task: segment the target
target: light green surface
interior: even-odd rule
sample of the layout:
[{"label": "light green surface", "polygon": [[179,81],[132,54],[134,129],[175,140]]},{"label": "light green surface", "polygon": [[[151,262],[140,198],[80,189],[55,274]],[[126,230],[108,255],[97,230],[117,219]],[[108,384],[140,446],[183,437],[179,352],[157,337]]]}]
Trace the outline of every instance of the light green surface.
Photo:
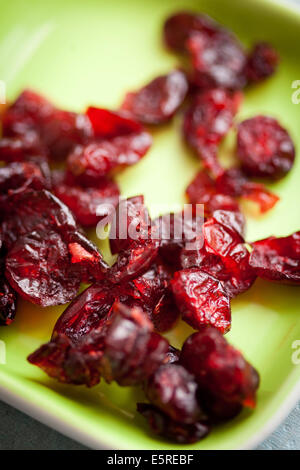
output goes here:
[{"label": "light green surface", "polygon": [[[300,32],[300,15],[266,1],[210,0],[206,1],[150,0],[102,0],[68,1],[0,0],[0,79],[7,81],[8,96],[12,98],[24,87],[29,86],[46,94],[61,106],[79,110],[90,104],[111,107],[118,106],[125,92],[138,87],[153,76],[167,71],[178,63],[177,58],[162,47],[161,30],[164,17],[181,8],[191,8],[206,11],[236,32],[247,45],[258,39],[268,39],[279,49],[283,60],[276,76],[247,93],[241,116],[246,117],[259,113],[269,113],[278,117],[288,128],[300,149],[300,107],[291,103],[291,82],[300,78],[299,36]],[[92,390],[63,386],[49,379],[40,371],[26,362],[26,356],[48,338],[56,319],[65,307],[41,309],[22,301],[15,324],[0,331],[0,338],[7,343],[7,365],[0,365],[0,387],[42,409],[111,448],[144,449],[166,449],[179,447],[150,435],[142,418],[135,415],[135,402],[142,398],[136,390],[102,384]],[[257,433],[279,408],[300,379],[300,367],[293,366],[291,359],[293,341],[300,338],[300,289],[274,285],[259,281],[245,294],[233,301],[233,327],[228,337],[260,371],[262,380],[255,412],[245,412],[233,422],[215,429],[207,439],[190,447],[196,449],[238,448]],[[155,131],[153,148],[140,164],[126,171],[118,178],[124,195],[145,194],[147,203],[154,213],[156,203],[182,204],[184,189],[195,173],[199,165],[196,158],[185,148],[180,139],[180,123],[177,118],[174,123]],[[283,198],[276,208],[264,218],[248,217],[248,241],[272,234],[285,235],[300,229],[299,195],[300,157],[290,175],[273,188]],[[178,346],[190,330],[184,324],[170,335]]]}]

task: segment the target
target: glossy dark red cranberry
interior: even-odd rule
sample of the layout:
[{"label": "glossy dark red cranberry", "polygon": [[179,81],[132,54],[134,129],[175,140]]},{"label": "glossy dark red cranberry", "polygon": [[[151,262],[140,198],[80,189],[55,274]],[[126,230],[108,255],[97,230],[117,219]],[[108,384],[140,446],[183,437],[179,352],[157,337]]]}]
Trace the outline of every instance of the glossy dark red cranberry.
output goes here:
[{"label": "glossy dark red cranberry", "polygon": [[120,192],[117,183],[109,179],[105,178],[101,179],[94,187],[86,187],[78,184],[73,176],[62,173],[61,178],[55,177],[56,183],[53,189],[56,196],[65,204],[69,207],[75,216],[77,221],[84,227],[91,227],[97,225],[98,222],[112,214],[119,201]]},{"label": "glossy dark red cranberry", "polygon": [[160,76],[156,78],[137,92],[132,92],[127,94],[122,105],[122,109],[129,112],[134,118],[143,123],[148,124],[160,124],[170,120],[182,103],[188,90],[188,83],[185,74],[179,70],[175,70],[166,75]]},{"label": "glossy dark red cranberry", "polygon": [[153,326],[144,312],[138,308],[134,308],[130,309],[119,303],[114,305],[111,323],[104,336],[104,341],[103,356],[101,360],[101,369],[102,375],[108,383],[115,381],[120,385],[135,385],[140,384],[150,376],[162,364],[169,347],[167,340],[153,331]]},{"label": "glossy dark red cranberry", "polygon": [[270,44],[264,42],[260,42],[255,44],[247,59],[246,72],[246,76],[249,83],[256,83],[261,81],[273,75],[277,68],[279,61],[279,56],[277,52]]},{"label": "glossy dark red cranberry", "polygon": [[203,160],[204,166],[212,172],[214,176],[222,175],[223,170],[217,159],[217,155],[218,147],[223,137],[227,134],[233,123],[233,119],[239,107],[242,97],[240,92],[232,93],[220,88],[214,88],[198,94],[194,97],[192,104],[185,114],[183,126],[183,133],[186,140],[191,147],[195,149],[201,160]]},{"label": "glossy dark red cranberry", "polygon": [[218,399],[233,404],[239,404],[244,406],[255,407],[256,393],[259,383],[259,377],[257,371],[244,358],[240,352],[231,346],[216,328],[208,327],[202,327],[199,332],[195,333],[186,340],[183,346],[180,358],[180,363],[195,376],[201,390],[211,395],[215,400]]},{"label": "glossy dark red cranberry", "polygon": [[185,51],[186,47],[186,41],[193,32],[203,32],[210,36],[214,35],[220,30],[220,26],[209,17],[205,15],[192,13],[187,11],[181,11],[169,17],[164,24],[164,38],[167,46],[178,51]]},{"label": "glossy dark red cranberry", "polygon": [[287,131],[273,118],[260,115],[244,121],[239,125],[238,130],[237,153],[242,165],[244,172],[250,176],[257,177],[265,177],[274,180],[280,179],[291,170],[295,159],[295,150],[293,142]]},{"label": "glossy dark red cranberry", "polygon": [[49,342],[45,344],[27,357],[30,363],[39,367],[49,376],[63,383],[77,385],[85,385],[88,387],[96,386],[100,381],[100,377],[99,366],[102,355],[102,336],[96,333],[91,333],[89,340],[79,345],[74,345],[70,339],[63,334],[58,334]]},{"label": "glossy dark red cranberry", "polygon": [[204,32],[196,32],[189,36],[186,43],[187,50],[190,54],[193,68],[193,81],[201,88],[210,88],[215,86],[230,89],[240,89],[244,87],[246,83],[245,71],[246,61],[246,55],[241,44],[233,34],[221,29],[220,31],[213,35],[209,35]]},{"label": "glossy dark red cranberry", "polygon": [[223,191],[227,195],[231,197],[240,197],[244,199],[252,201],[257,204],[261,213],[264,213],[273,208],[279,200],[279,197],[273,193],[262,184],[249,181],[244,172],[240,168],[234,167],[223,172],[216,180],[216,187],[218,191]]},{"label": "glossy dark red cranberry", "polygon": [[47,152],[42,143],[39,137],[36,132],[32,131],[20,136],[14,137],[3,137],[0,141],[0,160],[8,163],[13,162],[21,162],[29,159],[33,156],[40,156],[41,159],[47,159]]},{"label": "glossy dark red cranberry", "polygon": [[180,444],[192,444],[206,437],[209,432],[209,428],[207,424],[199,422],[191,424],[185,424],[171,420],[166,414],[162,413],[159,409],[152,405],[144,403],[138,403],[137,408],[138,412],[142,414],[147,420],[152,431],[156,434],[164,437],[174,442],[174,441]]},{"label": "glossy dark red cranberry", "polygon": [[197,399],[197,384],[192,376],[186,369],[179,365],[173,364],[167,364],[158,368],[154,374],[149,379],[145,387],[145,392],[147,397],[150,402],[173,420],[185,424],[190,424],[198,421],[203,418],[203,414],[199,406]]},{"label": "glossy dark red cranberry", "polygon": [[178,307],[181,312],[183,320],[190,324],[193,328],[198,329],[203,325],[212,325],[219,329],[222,333],[226,333],[230,329],[231,323],[231,319],[230,298],[226,293],[220,281],[198,268],[191,268],[176,272],[171,283],[176,302]]},{"label": "glossy dark red cranberry", "polygon": [[43,307],[64,304],[73,299],[77,293],[80,283],[80,278],[74,276],[70,264],[70,260],[68,248],[62,238],[58,233],[49,231],[45,232],[39,231],[34,231],[29,234],[19,237],[17,241],[7,255],[6,260],[6,276],[11,286],[24,298]]},{"label": "glossy dark red cranberry", "polygon": [[189,202],[193,204],[204,204],[204,212],[206,216],[211,216],[215,210],[221,210],[239,212],[239,208],[238,204],[232,196],[223,192],[217,187],[215,182],[205,171],[201,170],[187,187],[186,192]]},{"label": "glossy dark red cranberry", "polygon": [[92,132],[90,123],[86,116],[70,112],[57,109],[46,99],[31,90],[25,90],[9,108],[5,112],[2,120],[4,136],[13,137],[21,136],[26,139],[28,135],[34,133],[49,153],[50,157],[56,160],[60,160],[66,157],[75,145],[79,144],[83,144],[92,136]]},{"label": "glossy dark red cranberry", "polygon": [[297,232],[289,236],[280,238],[272,237],[252,243],[253,250],[250,255],[250,264],[258,276],[269,281],[280,281],[285,283],[298,284],[300,283],[300,232]]}]

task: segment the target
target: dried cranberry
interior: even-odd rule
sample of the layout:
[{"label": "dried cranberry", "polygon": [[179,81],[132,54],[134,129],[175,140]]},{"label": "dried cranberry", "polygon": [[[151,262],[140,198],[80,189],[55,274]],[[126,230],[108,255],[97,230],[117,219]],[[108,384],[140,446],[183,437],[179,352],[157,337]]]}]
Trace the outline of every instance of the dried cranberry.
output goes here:
[{"label": "dried cranberry", "polygon": [[209,432],[209,428],[207,424],[199,422],[191,424],[185,424],[171,420],[168,416],[152,405],[144,403],[138,403],[137,408],[138,412],[142,414],[148,421],[151,429],[155,434],[165,437],[180,444],[192,444],[204,438]]},{"label": "dried cranberry", "polygon": [[239,107],[241,100],[241,96],[240,92],[233,93],[219,88],[215,88],[203,92],[195,96],[191,106],[186,112],[183,125],[183,130],[184,136],[190,146],[194,148],[206,167],[216,176],[222,174],[223,170],[217,159],[218,146],[225,135],[227,134],[233,123],[233,119]]},{"label": "dried cranberry", "polygon": [[113,212],[119,201],[120,192],[117,184],[112,180],[105,178],[99,180],[98,184],[93,187],[85,187],[77,184],[75,179],[71,175],[65,176],[62,174],[61,181],[58,181],[56,176],[56,183],[53,189],[56,196],[65,204],[70,208],[78,221],[82,226],[89,227],[95,226],[99,221],[108,216]]},{"label": "dried cranberry", "polygon": [[203,32],[210,36],[216,34],[220,30],[220,26],[209,17],[205,15],[192,13],[187,11],[181,11],[169,17],[164,24],[164,38],[168,47],[180,51],[185,51],[186,45],[186,41],[193,32]]},{"label": "dried cranberry", "polygon": [[276,50],[269,44],[264,42],[261,42],[254,45],[253,49],[249,55],[247,60],[246,69],[246,76],[249,83],[256,83],[269,77],[274,74],[277,68],[279,61],[279,56]]},{"label": "dried cranberry", "polygon": [[22,137],[27,138],[28,133],[35,133],[36,137],[39,138],[43,146],[48,150],[51,157],[56,160],[60,160],[67,156],[74,146],[78,144],[84,144],[92,136],[92,132],[90,122],[86,116],[66,111],[62,111],[56,108],[47,100],[41,96],[29,90],[25,90],[17,99],[6,111],[3,117],[3,135],[11,137],[24,136]]},{"label": "dried cranberry", "polygon": [[214,211],[219,210],[224,210],[228,211],[239,212],[239,208],[238,204],[231,195],[225,194],[218,190],[214,181],[205,171],[200,171],[193,180],[188,186],[186,192],[189,202],[193,204],[204,204],[204,212],[206,216],[211,216]]},{"label": "dried cranberry", "polygon": [[213,399],[218,399],[230,403],[238,404],[251,407],[255,407],[255,397],[259,382],[259,377],[257,372],[244,358],[241,353],[231,346],[216,328],[208,327],[202,327],[199,332],[195,333],[186,340],[183,346],[180,358],[180,363],[189,371],[194,375],[200,387],[203,391],[212,395]]},{"label": "dried cranberry", "polygon": [[224,333],[230,329],[231,321],[230,297],[226,294],[221,282],[215,278],[197,268],[191,268],[176,272],[171,283],[176,302],[184,320],[194,328],[198,329],[203,325],[208,324],[214,326]]},{"label": "dried cranberry", "polygon": [[218,191],[222,191],[230,197],[240,197],[255,202],[259,207],[260,212],[263,213],[273,208],[279,200],[279,197],[266,188],[263,184],[248,181],[247,177],[240,168],[233,167],[223,172],[223,174],[218,177],[216,181],[216,187]]},{"label": "dried cranberry", "polygon": [[44,307],[54,305],[65,304],[74,298],[79,288],[80,283],[80,279],[76,277],[70,268],[70,261],[68,248],[58,233],[49,231],[45,232],[37,231],[31,233],[20,237],[9,252],[6,258],[6,277],[13,288],[24,298],[34,303]]},{"label": "dried cranberry", "polygon": [[107,109],[93,107],[89,107],[86,112],[86,113],[91,123],[93,129],[94,135],[97,139],[110,140],[122,136],[127,136],[133,134],[138,134],[142,132],[143,128],[141,124],[133,119],[125,113],[111,111]]},{"label": "dried cranberry", "polygon": [[28,132],[27,134],[16,137],[3,137],[0,141],[0,160],[8,163],[13,162],[29,160],[33,156],[40,156],[41,159],[46,159],[47,157],[46,150],[43,146],[39,137],[35,132]]},{"label": "dried cranberry", "polygon": [[48,183],[40,168],[36,164],[29,162],[14,162],[4,167],[0,168],[0,201],[5,203],[6,196],[18,193],[28,188],[39,190],[47,187]]},{"label": "dried cranberry", "polygon": [[275,180],[282,178],[293,166],[295,158],[295,150],[293,142],[287,131],[274,119],[270,117],[260,115],[242,122],[238,128],[238,134],[237,153],[242,165],[243,171],[250,176],[259,177],[266,177]]},{"label": "dried cranberry", "polygon": [[167,364],[158,368],[154,374],[149,378],[145,387],[145,392],[147,397],[150,402],[173,420],[177,421],[184,424],[190,424],[198,421],[203,418],[203,414],[199,406],[197,399],[197,384],[192,376],[186,369],[179,365],[173,364]]},{"label": "dried cranberry", "polygon": [[108,383],[115,381],[120,385],[135,385],[140,384],[150,376],[158,367],[163,361],[168,350],[168,342],[157,333],[153,332],[153,326],[146,315],[141,309],[137,308],[130,309],[119,303],[114,305],[114,310],[112,319],[109,328],[105,331],[104,340],[103,356],[101,360],[101,372],[103,376]]},{"label": "dried cranberry", "polygon": [[96,386],[100,380],[99,364],[102,356],[102,337],[100,333],[91,334],[87,341],[79,345],[74,345],[70,339],[63,334],[58,334],[49,342],[43,345],[37,350],[28,356],[28,362],[39,367],[51,377],[57,379],[59,382],[76,385],[85,385],[88,387]]},{"label": "dried cranberry", "polygon": [[213,35],[209,35],[204,32],[195,32],[187,38],[186,46],[191,56],[193,71],[193,80],[200,88],[210,88],[214,86],[230,89],[240,89],[246,85],[245,68],[247,58],[242,46],[235,36],[227,31],[221,30]]},{"label": "dried cranberry", "polygon": [[250,264],[258,276],[269,281],[280,281],[285,283],[300,284],[300,232],[297,232],[289,236],[281,238],[272,237],[252,243],[253,249],[250,255]]},{"label": "dried cranberry", "polygon": [[179,70],[175,70],[166,75],[157,77],[139,91],[127,94],[121,108],[127,111],[139,121],[146,124],[160,124],[170,120],[182,103],[188,90],[188,84],[185,74]]}]

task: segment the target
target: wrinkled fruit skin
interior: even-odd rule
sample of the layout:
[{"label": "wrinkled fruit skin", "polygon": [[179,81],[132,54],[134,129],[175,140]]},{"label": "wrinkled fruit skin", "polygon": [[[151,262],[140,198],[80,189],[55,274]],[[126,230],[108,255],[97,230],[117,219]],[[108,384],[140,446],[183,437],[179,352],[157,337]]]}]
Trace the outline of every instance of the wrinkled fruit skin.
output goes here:
[{"label": "wrinkled fruit skin", "polygon": [[47,232],[35,231],[30,234],[20,237],[8,254],[6,258],[6,276],[11,286],[24,298],[35,304],[41,305],[42,307],[64,304],[71,300],[76,296],[80,283],[80,278],[76,277],[70,268],[69,255],[67,246],[64,242],[59,234],[55,232]]},{"label": "wrinkled fruit skin", "polygon": [[0,326],[7,326],[11,324],[15,318],[17,306],[17,297],[16,293],[7,281],[4,275],[4,260],[1,260],[0,263],[1,270],[0,285]]},{"label": "wrinkled fruit skin", "polygon": [[184,343],[180,357],[180,362],[188,371],[194,375],[200,389],[205,394],[212,397],[211,402],[216,413],[217,409],[216,405],[220,399],[220,412],[223,411],[223,406],[224,402],[230,405],[241,405],[251,407],[255,407],[256,393],[259,383],[259,377],[257,372],[243,357],[241,353],[228,344],[226,340],[216,328],[206,327],[202,327],[199,331],[188,338]]},{"label": "wrinkled fruit skin", "polygon": [[122,109],[129,112],[136,119],[140,122],[147,124],[159,124],[164,123],[170,120],[182,103],[188,91],[188,83],[185,75],[181,70],[176,70],[166,75],[157,77],[139,91],[127,94],[122,105]]},{"label": "wrinkled fruit skin", "polygon": [[265,177],[274,180],[278,180],[287,174],[291,169],[293,165],[295,157],[295,150],[293,142],[287,131],[274,119],[270,117],[260,115],[242,122],[238,128],[237,154],[241,162],[243,171],[249,176],[258,177]]},{"label": "wrinkled fruit skin", "polygon": [[281,238],[272,237],[258,241],[252,244],[253,249],[250,255],[250,264],[258,276],[269,281],[280,281],[284,283],[296,284],[300,284],[300,232],[297,232],[289,236]]},{"label": "wrinkled fruit skin", "polygon": [[229,131],[233,123],[233,119],[238,110],[242,97],[240,92],[233,93],[220,88],[214,88],[197,94],[194,98],[190,107],[185,114],[183,125],[183,135],[188,143],[197,153],[207,169],[211,171],[214,176],[220,175],[223,170],[217,159],[217,155],[218,147],[223,138]]},{"label": "wrinkled fruit skin", "polygon": [[157,333],[153,331],[153,326],[144,312],[138,308],[129,309],[121,304],[114,304],[114,315],[112,319],[111,324],[105,335],[104,342],[103,357],[101,363],[101,371],[102,375],[108,383],[115,381],[120,385],[124,386],[140,384],[150,376],[163,362],[169,346],[168,341]]},{"label": "wrinkled fruit skin", "polygon": [[198,329],[203,325],[207,324],[212,325],[219,329],[222,333],[226,333],[230,329],[231,319],[230,298],[226,293],[220,281],[197,268],[191,268],[176,272],[171,283],[176,302],[178,307],[181,312],[183,320],[190,324],[193,328]]},{"label": "wrinkled fruit skin", "polygon": [[77,221],[84,227],[91,227],[96,226],[98,222],[112,214],[119,201],[120,192],[117,184],[112,180],[105,178],[101,179],[94,187],[85,187],[78,184],[72,176],[63,174],[59,177],[55,177],[56,183],[53,189],[54,194],[65,204],[66,204],[75,216]]},{"label": "wrinkled fruit skin", "polygon": [[273,75],[276,71],[279,61],[279,57],[277,52],[271,45],[267,43],[262,42],[256,44],[248,57],[246,68],[246,75],[247,79],[250,84],[259,82]]},{"label": "wrinkled fruit skin", "polygon": [[145,389],[146,396],[150,402],[173,420],[185,424],[190,424],[199,421],[203,416],[197,401],[197,384],[191,374],[180,365],[172,364],[168,364],[158,368],[156,372],[151,376],[147,382]]},{"label": "wrinkled fruit skin", "polygon": [[180,444],[192,444],[206,437],[209,432],[209,428],[207,424],[199,422],[187,425],[180,422],[174,421],[165,414],[160,411],[159,409],[152,405],[144,403],[138,403],[137,408],[138,412],[142,414],[147,420],[151,429],[155,434],[160,435],[174,442],[174,441]]}]

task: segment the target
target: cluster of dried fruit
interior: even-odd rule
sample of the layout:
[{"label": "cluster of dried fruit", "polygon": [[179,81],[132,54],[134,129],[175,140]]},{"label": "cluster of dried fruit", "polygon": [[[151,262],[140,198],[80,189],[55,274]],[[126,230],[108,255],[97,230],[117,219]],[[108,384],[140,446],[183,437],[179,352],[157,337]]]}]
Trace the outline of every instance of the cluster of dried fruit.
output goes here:
[{"label": "cluster of dried fruit", "polygon": [[[254,407],[259,380],[257,371],[222,337],[231,327],[231,299],[250,288],[257,276],[269,280],[300,284],[300,231],[286,238],[271,238],[253,243],[250,251],[244,239],[244,220],[236,198],[255,200],[263,213],[273,207],[279,199],[260,183],[251,181],[252,176],[278,180],[291,169],[295,156],[294,146],[286,130],[270,117],[258,116],[240,123],[237,132],[237,156],[241,165],[224,170],[217,159],[218,145],[231,128],[242,99],[242,89],[247,85],[265,79],[275,71],[278,60],[276,52],[267,44],[257,44],[249,55],[233,35],[206,16],[182,12],[168,18],[164,28],[165,43],[171,48],[191,58],[191,72],[173,71],[154,80],[137,92],[127,94],[119,112],[91,107],[83,114],[62,111],[32,91],[25,91],[2,114],[3,137],[0,141],[0,160],[7,165],[0,168],[1,229],[0,234],[0,325],[8,325],[13,321],[16,310],[17,295],[44,307],[72,302],[57,321],[51,340],[29,356],[29,361],[60,382],[91,387],[99,383],[102,376],[108,383],[114,381],[123,386],[142,385],[149,403],[138,403],[138,410],[148,421],[154,432],[181,443],[194,442],[204,437],[215,423],[233,418],[246,406]],[[194,205],[188,220],[182,221],[182,214],[165,214],[152,222],[142,195],[119,201],[119,188],[112,178],[116,172],[139,161],[151,146],[151,135],[142,125],[158,125],[170,120],[187,97],[189,101],[183,124],[184,137],[205,165],[187,189],[187,196],[192,205],[202,203],[205,207],[205,222],[200,225]],[[81,227],[93,227],[106,216],[111,216],[110,249],[118,257],[112,266],[107,265],[98,249],[86,237]],[[198,331],[187,339],[179,352],[160,334],[173,328],[180,317]],[[53,169],[53,162],[66,160],[66,170]],[[92,284],[76,298],[81,282]],[[125,214],[125,237],[123,221],[119,214]]]}]

